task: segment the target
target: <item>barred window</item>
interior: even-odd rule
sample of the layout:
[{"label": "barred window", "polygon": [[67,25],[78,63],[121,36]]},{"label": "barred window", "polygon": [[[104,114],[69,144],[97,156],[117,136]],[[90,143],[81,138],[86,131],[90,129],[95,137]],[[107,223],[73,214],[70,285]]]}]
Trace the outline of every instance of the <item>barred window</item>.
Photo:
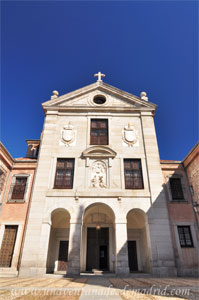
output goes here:
[{"label": "barred window", "polygon": [[193,247],[193,242],[191,234],[190,226],[178,226],[178,231],[179,239],[181,247]]},{"label": "barred window", "polygon": [[57,164],[55,178],[54,188],[67,189],[72,189],[73,187],[74,168],[74,159],[70,159],[64,158],[65,159],[58,158],[57,160]]},{"label": "barred window", "polygon": [[175,200],[180,200],[184,199],[183,191],[182,187],[181,180],[180,178],[170,178],[169,182],[170,182],[171,191],[172,199]]},{"label": "barred window", "polygon": [[139,159],[124,159],[124,166],[125,184],[125,189],[142,189],[144,188],[143,181],[141,164],[141,160]]},{"label": "barred window", "polygon": [[108,145],[108,120],[106,119],[92,119],[91,122],[90,139],[90,144],[93,145]]},{"label": "barred window", "polygon": [[11,185],[12,191],[11,200],[24,199],[24,197],[26,189],[27,181],[27,177],[21,177],[17,176],[14,184],[13,185],[12,187]]}]

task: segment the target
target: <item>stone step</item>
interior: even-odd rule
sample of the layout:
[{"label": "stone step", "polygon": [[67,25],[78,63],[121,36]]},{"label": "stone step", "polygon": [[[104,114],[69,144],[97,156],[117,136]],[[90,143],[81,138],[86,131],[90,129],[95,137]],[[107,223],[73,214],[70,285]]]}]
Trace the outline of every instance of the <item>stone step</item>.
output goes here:
[{"label": "stone step", "polygon": [[18,275],[18,271],[14,268],[0,268],[0,277],[17,277]]}]

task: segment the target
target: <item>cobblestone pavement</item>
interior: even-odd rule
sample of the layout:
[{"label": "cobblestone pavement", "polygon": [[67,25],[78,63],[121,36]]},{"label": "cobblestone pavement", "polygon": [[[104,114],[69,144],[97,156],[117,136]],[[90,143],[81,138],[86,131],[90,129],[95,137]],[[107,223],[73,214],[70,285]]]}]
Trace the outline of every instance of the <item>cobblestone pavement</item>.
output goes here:
[{"label": "cobblestone pavement", "polygon": [[199,300],[199,279],[183,278],[129,278],[108,277],[98,276],[83,276],[76,278],[61,278],[50,276],[52,277],[32,278],[0,278],[0,300],[49,300],[60,300],[64,299],[69,300],[104,300],[108,299],[113,300],[127,300],[131,299],[136,300],[176,300],[182,299]]}]

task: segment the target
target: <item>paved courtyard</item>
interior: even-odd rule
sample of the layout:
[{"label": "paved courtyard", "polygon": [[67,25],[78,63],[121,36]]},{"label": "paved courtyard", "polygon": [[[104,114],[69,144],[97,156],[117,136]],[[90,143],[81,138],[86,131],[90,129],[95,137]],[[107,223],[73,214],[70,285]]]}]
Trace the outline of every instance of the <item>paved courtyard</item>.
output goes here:
[{"label": "paved courtyard", "polygon": [[146,278],[142,277],[136,278],[128,277],[130,278],[107,277],[101,276],[84,276],[76,278],[64,278],[49,276],[51,277],[33,278],[0,278],[0,300],[10,300],[14,299],[21,300],[32,300],[36,299],[40,300],[44,300],[48,299],[53,300],[60,300],[64,299],[69,300],[104,300],[108,299],[115,300],[126,300],[130,299],[141,300],[164,300],[168,299],[172,300],[179,299],[189,299],[194,300],[199,299],[199,280],[187,278]]}]

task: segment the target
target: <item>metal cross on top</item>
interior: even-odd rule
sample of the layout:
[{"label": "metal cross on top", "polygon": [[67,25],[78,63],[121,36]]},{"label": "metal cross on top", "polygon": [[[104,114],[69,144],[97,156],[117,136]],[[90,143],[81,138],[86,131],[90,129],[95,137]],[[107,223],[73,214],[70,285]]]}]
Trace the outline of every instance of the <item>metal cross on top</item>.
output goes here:
[{"label": "metal cross on top", "polygon": [[101,73],[101,72],[96,73],[98,74],[94,74],[94,77],[98,77],[98,81],[97,79],[98,82],[102,82],[102,79],[101,78],[106,76],[106,75]]}]

